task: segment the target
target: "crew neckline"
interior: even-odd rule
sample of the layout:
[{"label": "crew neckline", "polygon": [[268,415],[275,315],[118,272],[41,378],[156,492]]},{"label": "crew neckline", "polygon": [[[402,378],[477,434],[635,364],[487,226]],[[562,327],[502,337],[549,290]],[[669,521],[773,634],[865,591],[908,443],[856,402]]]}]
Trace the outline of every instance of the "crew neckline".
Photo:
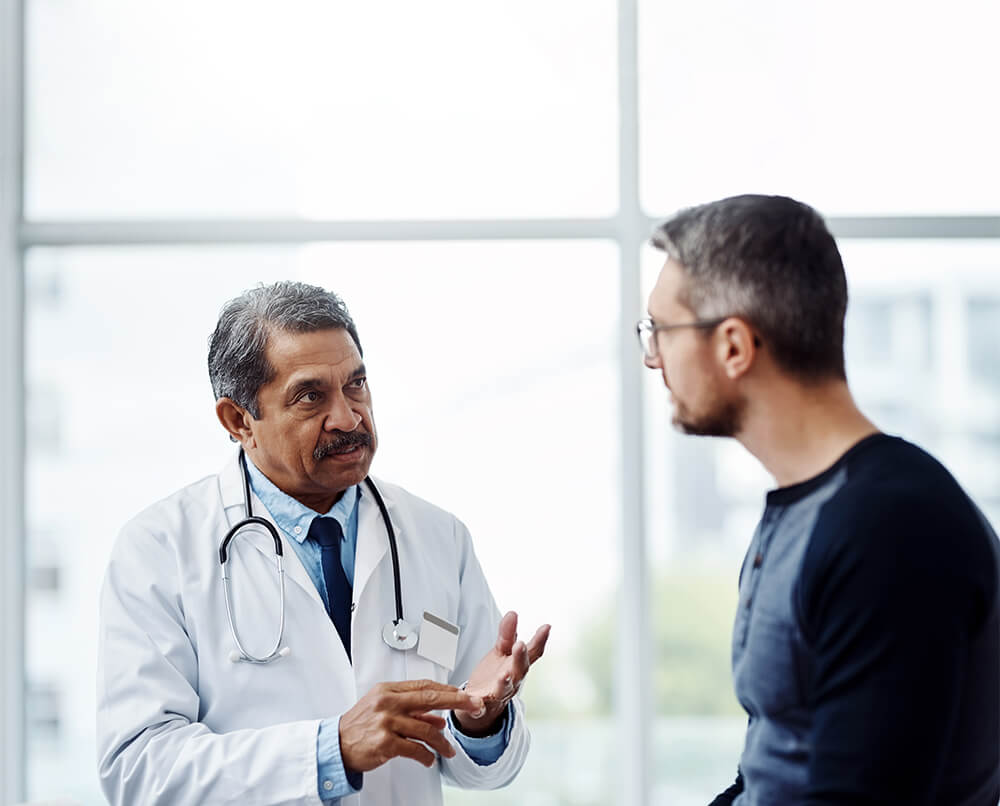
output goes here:
[{"label": "crew neckline", "polygon": [[877,432],[861,439],[853,445],[829,467],[815,476],[800,482],[768,491],[766,498],[767,506],[786,505],[797,501],[810,494],[823,485],[847,463],[860,453],[875,445],[899,439],[883,432]]}]

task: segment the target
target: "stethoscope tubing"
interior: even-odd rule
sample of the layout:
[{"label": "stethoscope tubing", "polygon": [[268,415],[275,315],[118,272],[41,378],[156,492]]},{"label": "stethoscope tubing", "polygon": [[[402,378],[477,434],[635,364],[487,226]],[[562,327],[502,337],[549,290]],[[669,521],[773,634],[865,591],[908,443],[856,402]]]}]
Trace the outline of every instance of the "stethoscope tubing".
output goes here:
[{"label": "stethoscope tubing", "polygon": [[[258,664],[265,664],[290,653],[288,649],[281,647],[285,623],[285,574],[283,566],[283,551],[281,539],[275,527],[267,520],[253,514],[249,477],[244,449],[240,448],[238,459],[243,479],[244,504],[246,517],[232,526],[220,543],[219,554],[227,615],[232,635],[238,651],[233,653],[233,659]],[[274,542],[279,588],[280,605],[279,614],[279,628],[276,642],[270,652],[262,657],[251,655],[243,646],[236,626],[231,599],[230,578],[228,572],[229,544],[243,528],[256,525],[265,528]],[[393,569],[395,609],[395,618],[392,622],[393,626],[404,624],[397,544],[394,529],[383,498],[371,477],[366,477],[364,481],[373,495],[384,523],[388,539]]]},{"label": "stethoscope tubing", "polygon": [[403,620],[401,585],[397,544],[393,526],[383,499],[374,482],[370,477],[366,477],[365,482],[372,493],[380,512],[386,529],[392,561],[394,582],[395,616],[393,624],[397,624]]},{"label": "stethoscope tubing", "polygon": [[[285,580],[282,556],[278,555],[276,559],[280,593],[279,628],[276,641],[270,652],[264,656],[259,658],[250,654],[245,648],[241,642],[235,621],[231,601],[230,580],[223,565],[223,582],[225,590],[225,599],[228,618],[233,638],[239,654],[237,659],[256,664],[265,664],[278,657],[281,653],[281,644],[283,636],[285,620]],[[261,519],[253,519],[257,522]]]}]

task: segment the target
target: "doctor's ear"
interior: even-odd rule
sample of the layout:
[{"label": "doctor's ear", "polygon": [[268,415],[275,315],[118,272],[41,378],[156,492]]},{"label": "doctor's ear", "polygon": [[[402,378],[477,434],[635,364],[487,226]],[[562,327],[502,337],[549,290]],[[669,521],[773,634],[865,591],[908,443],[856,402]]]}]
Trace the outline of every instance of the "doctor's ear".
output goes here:
[{"label": "doctor's ear", "polygon": [[216,413],[220,422],[229,434],[232,441],[242,444],[246,447],[253,446],[253,434],[251,424],[252,418],[249,412],[227,397],[221,397],[216,402]]}]

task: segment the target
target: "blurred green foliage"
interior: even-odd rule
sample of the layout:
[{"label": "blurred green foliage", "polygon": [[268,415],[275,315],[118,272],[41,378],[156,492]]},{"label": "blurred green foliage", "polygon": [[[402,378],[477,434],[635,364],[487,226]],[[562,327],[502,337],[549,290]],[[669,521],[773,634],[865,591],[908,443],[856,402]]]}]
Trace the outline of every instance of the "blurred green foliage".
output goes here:
[{"label": "blurred green foliage", "polygon": [[[681,573],[674,572],[656,578],[652,587],[649,620],[654,636],[650,677],[657,715],[697,715],[726,716],[743,714],[732,690],[730,650],[732,623],[737,602],[737,582],[731,576],[711,575],[703,572]],[[593,690],[586,708],[577,702],[571,713],[559,704],[558,687],[567,672],[559,663],[543,662],[525,692],[525,700],[531,716],[546,717],[598,716],[612,714],[614,705],[613,677],[616,654],[615,642],[618,614],[617,601],[596,602],[588,628],[569,653],[568,660],[589,680]]]},{"label": "blurred green foliage", "polygon": [[651,676],[658,714],[734,715],[743,713],[733,694],[731,671],[731,642],[732,626],[738,599],[737,582],[730,576],[662,576],[653,588],[651,620],[655,637],[654,664]]}]

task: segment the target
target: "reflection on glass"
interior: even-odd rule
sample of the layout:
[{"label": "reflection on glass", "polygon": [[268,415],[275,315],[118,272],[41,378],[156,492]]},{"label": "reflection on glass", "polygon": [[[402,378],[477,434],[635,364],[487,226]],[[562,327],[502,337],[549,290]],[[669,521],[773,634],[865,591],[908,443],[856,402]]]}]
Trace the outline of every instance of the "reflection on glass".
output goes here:
[{"label": "reflection on glass", "polygon": [[970,372],[979,382],[1000,390],[1000,298],[970,299],[968,305],[968,331]]},{"label": "reflection on glass", "polygon": [[[657,372],[646,376],[645,403],[650,429],[647,459],[649,544],[654,607],[652,616],[656,665],[652,674],[657,711],[654,727],[654,803],[673,806],[703,806],[733,781],[741,752],[746,720],[732,694],[729,649],[740,564],[763,505],[763,493],[775,483],[736,441],[685,437],[671,430],[668,397]],[[850,296],[846,326],[847,371],[853,392],[863,410],[886,432],[897,433],[931,451],[948,466],[992,522],[1000,522],[1000,354],[1000,246],[994,242],[916,241],[844,242],[840,244],[847,272]],[[648,295],[662,262],[662,254],[650,249],[643,254],[643,293]]]},{"label": "reflection on glass", "polygon": [[440,0],[425,2],[333,3],[322,0],[291,0],[278,5],[260,0],[178,0],[135,3],[124,0],[31,0],[27,5],[26,213],[29,217],[100,218],[275,216],[351,219],[605,215],[617,207],[616,24],[613,0],[483,3]]},{"label": "reflection on glass", "polygon": [[[343,294],[356,320],[365,350],[381,443],[373,471],[454,512],[467,523],[500,608],[518,610],[527,629],[549,620],[555,627],[546,655],[524,688],[534,736],[532,752],[518,783],[495,794],[448,793],[448,804],[522,804],[530,793],[558,804],[612,803],[616,739],[610,713],[613,634],[592,624],[615,616],[620,503],[617,432],[617,255],[610,243],[358,244],[265,249],[37,249],[28,253],[28,289],[60,288],[56,302],[28,291],[28,382],[60,402],[56,445],[46,442],[51,418],[45,406],[30,407],[27,508],[36,573],[28,595],[28,677],[37,690],[29,730],[29,793],[34,799],[70,795],[88,806],[100,804],[93,751],[96,599],[109,548],[123,522],[153,501],[222,466],[233,450],[215,418],[206,367],[207,338],[222,303],[256,282],[287,278],[322,284]],[[567,336],[565,316],[589,322]]]}]

